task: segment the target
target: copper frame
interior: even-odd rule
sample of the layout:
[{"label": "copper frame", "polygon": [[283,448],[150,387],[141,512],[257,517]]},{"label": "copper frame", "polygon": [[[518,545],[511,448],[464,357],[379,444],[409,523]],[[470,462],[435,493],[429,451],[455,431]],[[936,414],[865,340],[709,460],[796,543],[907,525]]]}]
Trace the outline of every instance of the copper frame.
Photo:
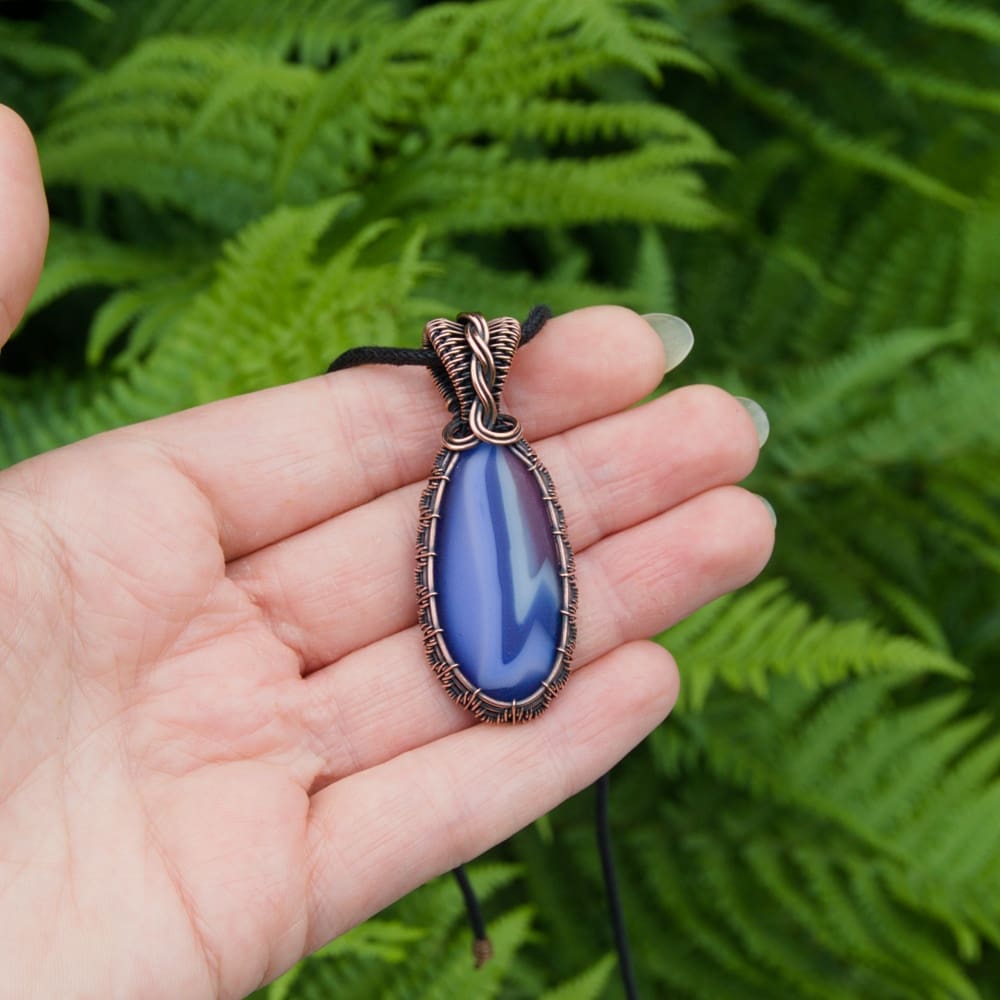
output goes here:
[{"label": "copper frame", "polygon": [[417,544],[416,584],[419,622],[429,663],[451,697],[481,720],[493,723],[516,723],[530,720],[545,710],[568,678],[576,639],[577,590],[574,573],[574,558],[566,533],[565,517],[557,498],[551,477],[527,442],[522,438],[507,447],[532,471],[546,506],[555,543],[562,588],[561,614],[562,622],[556,656],[549,674],[532,695],[522,700],[500,701],[485,694],[467,679],[447,648],[437,607],[435,542],[442,501],[451,473],[462,451],[446,447],[439,452],[420,502]]}]

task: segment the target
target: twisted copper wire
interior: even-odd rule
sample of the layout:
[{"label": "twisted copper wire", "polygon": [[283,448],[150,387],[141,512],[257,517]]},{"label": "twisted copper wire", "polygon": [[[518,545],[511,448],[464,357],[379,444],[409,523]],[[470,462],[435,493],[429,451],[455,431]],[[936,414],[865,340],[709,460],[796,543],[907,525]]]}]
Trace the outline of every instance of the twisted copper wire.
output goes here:
[{"label": "twisted copper wire", "polygon": [[499,396],[512,358],[521,338],[521,325],[512,317],[503,317],[489,321],[480,313],[462,313],[457,322],[439,318],[431,321],[425,326],[424,343],[435,352],[444,369],[443,377],[436,379],[454,415],[441,436],[449,450],[465,450],[482,441],[498,445],[512,445],[522,438],[520,421],[500,411]]}]

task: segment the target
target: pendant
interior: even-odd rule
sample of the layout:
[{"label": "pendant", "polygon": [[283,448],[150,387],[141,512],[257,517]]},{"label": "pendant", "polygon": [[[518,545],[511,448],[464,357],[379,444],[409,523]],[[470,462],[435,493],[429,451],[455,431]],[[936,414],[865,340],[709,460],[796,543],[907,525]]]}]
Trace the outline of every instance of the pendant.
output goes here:
[{"label": "pendant", "polygon": [[565,520],[550,476],[522,435],[519,421],[500,411],[499,397],[521,335],[520,323],[508,316],[488,321],[480,313],[461,314],[456,322],[434,319],[424,329],[424,342],[441,362],[432,372],[453,416],[442,432],[443,444],[420,502],[416,579],[419,618],[429,663],[451,696],[483,721],[509,723],[527,721],[544,711],[568,677],[574,644],[577,595],[572,552],[565,533]]}]

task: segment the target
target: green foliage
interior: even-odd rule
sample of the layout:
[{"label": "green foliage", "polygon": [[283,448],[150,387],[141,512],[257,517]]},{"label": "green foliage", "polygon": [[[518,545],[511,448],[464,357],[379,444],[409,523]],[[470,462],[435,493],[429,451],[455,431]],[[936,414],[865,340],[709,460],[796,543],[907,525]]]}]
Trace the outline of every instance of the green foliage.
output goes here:
[{"label": "green foliage", "polygon": [[[497,998],[526,989],[521,956],[532,935],[533,910],[519,905],[490,920],[490,936],[496,955],[481,969],[475,968],[462,897],[451,879],[441,879],[418,890],[382,915],[339,937],[255,995],[253,1000],[324,1000],[338,996],[376,997],[388,1000],[451,1000],[456,997]],[[532,985],[528,994],[543,1000],[599,1000],[614,970],[614,959],[608,955],[576,976],[541,993]],[[517,884],[518,869],[513,865],[473,865],[469,876],[481,901],[487,902],[507,886]]]},{"label": "green foliage", "polygon": [[[348,190],[360,192],[359,215],[403,216],[444,232],[498,232],[513,226],[574,223],[648,215],[653,220],[696,226],[717,220],[691,165],[723,159],[711,136],[677,112],[654,105],[569,103],[557,96],[585,72],[630,65],[655,81],[663,64],[699,65],[677,40],[644,38],[618,4],[575,5],[496,0],[469,8],[437,6],[387,28],[326,72],[284,60],[271,49],[217,35],[152,37],[73,91],[50,118],[40,143],[47,178],[55,185],[71,181],[101,192],[133,193],[152,205],[170,207],[222,232],[231,232],[280,203],[307,203]],[[542,155],[554,144],[578,145],[611,132],[629,145],[599,157]],[[481,116],[469,117],[468,107],[480,108]]]},{"label": "green foliage", "polygon": [[[497,997],[511,977],[531,932],[532,910],[524,906],[511,909],[491,922],[491,935],[498,956],[479,971],[474,967],[467,928],[463,928],[464,908],[458,887],[449,880],[441,880],[422,888],[392,908],[392,917],[375,919],[338,938],[255,996],[260,1000],[323,1000],[337,996],[379,997],[388,1000],[446,1000],[462,996]],[[508,864],[475,867],[470,874],[480,898],[487,900],[516,877],[516,869]]]},{"label": "green foliage", "polygon": [[[214,275],[192,299],[199,277],[197,269],[185,275],[182,264],[176,262],[170,280],[163,279],[162,260],[132,258],[119,270],[118,281],[140,274],[144,282],[109,297],[95,313],[86,352],[90,361],[100,361],[113,338],[132,322],[128,347],[103,370],[41,394],[10,387],[0,403],[4,432],[0,452],[7,462],[78,437],[81,430],[92,432],[273,383],[303,378],[323,370],[331,354],[362,341],[400,339],[403,330],[418,321],[408,297],[421,267],[418,261],[420,234],[415,231],[392,261],[362,263],[359,258],[393,226],[387,222],[369,223],[321,261],[316,259],[318,244],[339,215],[353,202],[347,195],[302,208],[281,207],[249,226],[224,245]],[[53,262],[41,292],[44,297],[77,281],[107,281],[107,267],[123,250],[90,242],[91,253],[73,258],[74,250],[62,247],[66,256]]]},{"label": "green foliage", "polygon": [[[780,525],[770,579],[711,605],[661,637],[679,659],[685,685],[676,715],[614,773],[614,802],[623,889],[643,995],[700,998],[994,998],[1000,995],[1000,709],[998,577],[1000,570],[1000,243],[999,16],[988,4],[949,0],[736,0],[488,0],[476,3],[220,0],[83,0],[42,5],[34,22],[0,20],[0,94],[36,127],[55,221],[45,275],[0,373],[0,461],[7,463],[107,427],[312,374],[351,344],[415,342],[426,318],[469,308],[522,315],[537,300],[562,310],[602,301],[685,315],[699,339],[683,378],[716,382],[763,403],[773,430],[750,485],[773,501]],[[260,993],[269,1000],[321,997],[487,997],[589,1000],[618,996],[587,801],[572,801],[504,846],[472,875],[488,904],[496,959],[475,972],[456,887],[440,879],[343,937]]]},{"label": "green foliage", "polygon": [[853,676],[885,671],[904,677],[933,671],[961,680],[967,672],[949,656],[907,637],[888,634],[863,619],[841,622],[813,618],[807,606],[791,598],[780,581],[770,580],[744,593],[725,596],[686,619],[663,638],[685,667],[679,707],[702,712],[718,684],[767,698],[774,677],[792,676],[806,689],[831,685]]},{"label": "green foliage", "polygon": [[[745,698],[714,698],[705,715],[655,733],[656,759],[670,762],[670,777],[698,773],[698,784],[687,782],[681,799],[664,810],[672,836],[669,865],[659,862],[663,841],[648,829],[630,839],[636,858],[652,876],[648,904],[711,961],[722,956],[728,987],[717,995],[751,995],[769,979],[779,995],[967,997],[979,996],[962,962],[977,959],[983,939],[995,945],[1000,931],[995,903],[1000,887],[1000,867],[988,833],[1000,825],[1000,738],[987,736],[991,717],[963,715],[964,694],[913,700],[903,678],[890,675],[867,678],[817,694],[796,683],[776,683],[766,700],[751,709]],[[688,971],[663,974],[681,989]],[[816,974],[824,966],[834,972],[825,980]]]},{"label": "green foliage", "polygon": [[950,31],[965,33],[988,43],[1000,43],[1000,16],[983,6],[949,0],[897,0],[909,14],[935,27]]}]

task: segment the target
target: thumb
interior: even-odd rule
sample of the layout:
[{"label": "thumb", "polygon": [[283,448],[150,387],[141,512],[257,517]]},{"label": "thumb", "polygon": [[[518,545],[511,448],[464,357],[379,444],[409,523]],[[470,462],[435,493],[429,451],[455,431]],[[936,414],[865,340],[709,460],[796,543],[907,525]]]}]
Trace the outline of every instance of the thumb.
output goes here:
[{"label": "thumb", "polygon": [[20,116],[4,105],[0,105],[0,347],[5,343],[23,314],[37,283],[43,262],[48,233],[48,214],[36,148],[29,129]]}]

